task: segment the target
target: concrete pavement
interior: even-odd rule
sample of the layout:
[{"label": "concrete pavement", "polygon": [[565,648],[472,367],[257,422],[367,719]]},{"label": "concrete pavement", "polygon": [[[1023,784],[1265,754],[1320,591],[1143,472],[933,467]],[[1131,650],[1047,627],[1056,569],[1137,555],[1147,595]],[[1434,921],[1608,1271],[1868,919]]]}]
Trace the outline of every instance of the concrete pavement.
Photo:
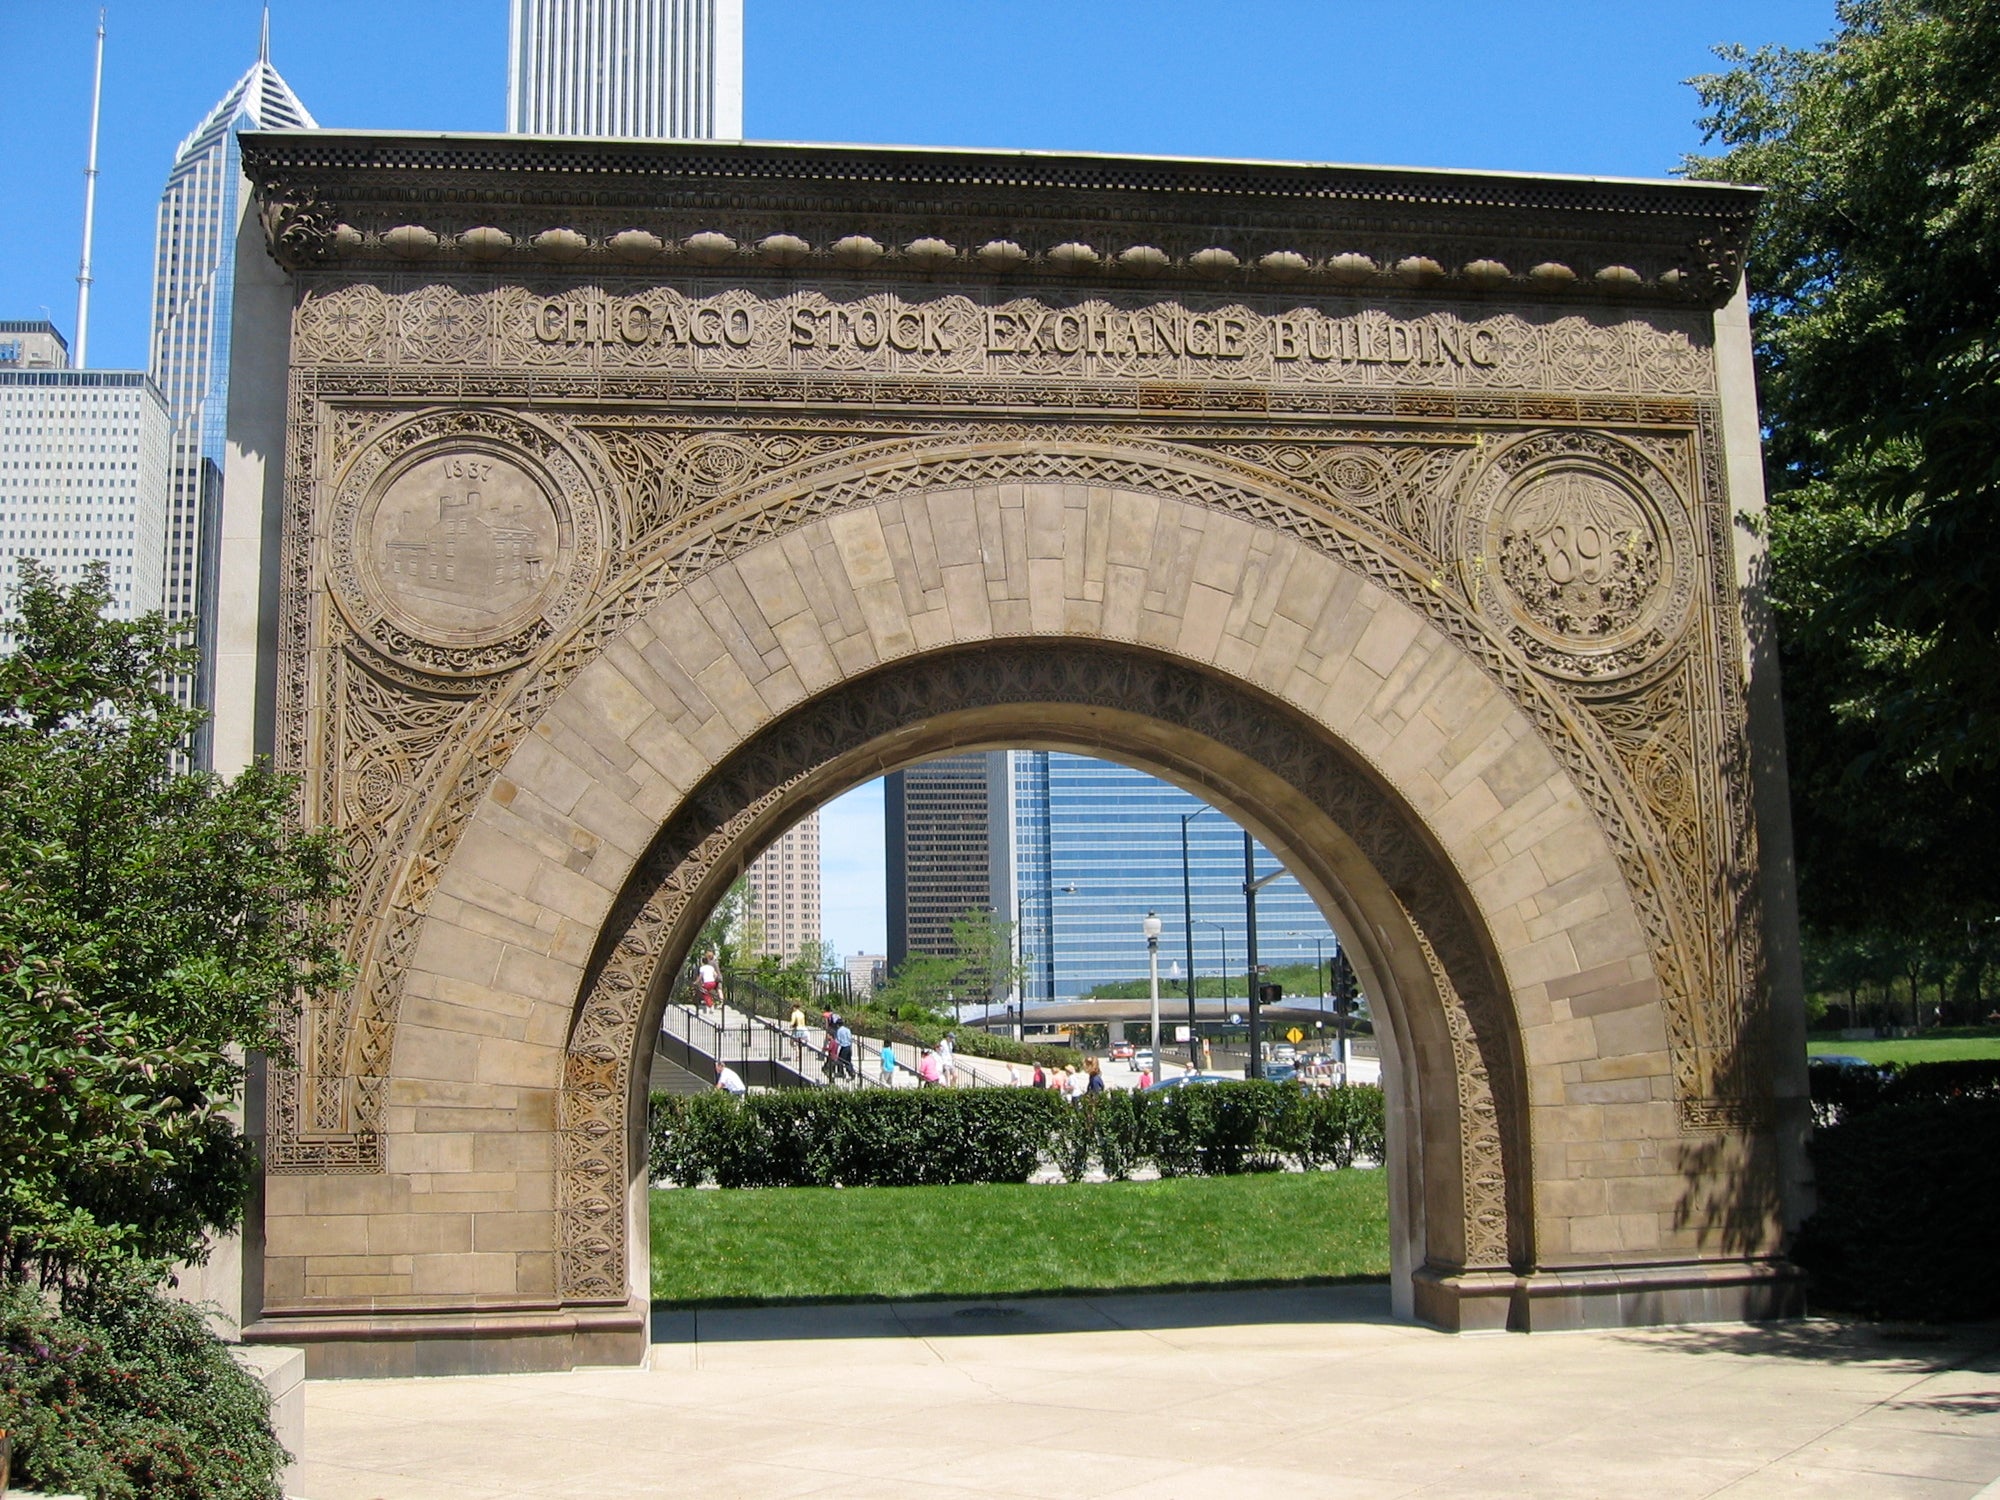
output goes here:
[{"label": "concrete pavement", "polygon": [[1827,1322],[1459,1339],[1390,1320],[1384,1287],[657,1313],[651,1369],[443,1379],[307,1383],[307,1446],[290,1488],[300,1500],[520,1500],[561,1496],[882,1496],[1379,1497],[1972,1497],[2000,1474],[2000,1328],[1984,1327],[1928,1339]]}]

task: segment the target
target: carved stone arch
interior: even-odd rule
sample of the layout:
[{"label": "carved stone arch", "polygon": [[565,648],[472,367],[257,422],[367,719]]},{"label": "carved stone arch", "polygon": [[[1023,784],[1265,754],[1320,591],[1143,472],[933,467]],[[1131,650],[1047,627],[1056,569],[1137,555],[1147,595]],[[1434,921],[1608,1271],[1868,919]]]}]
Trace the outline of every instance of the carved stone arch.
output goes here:
[{"label": "carved stone arch", "polygon": [[[244,143],[276,265],[239,265],[234,347],[259,373],[231,409],[216,635],[218,765],[268,753],[358,858],[343,920],[361,977],[304,1018],[295,1069],[273,1069],[248,1337],[311,1344],[314,1373],[510,1368],[643,1358],[647,1324],[631,1057],[690,909],[792,809],[934,744],[1092,747],[1181,781],[1257,829],[1335,919],[1389,1018],[1403,1157],[1391,1217],[1423,1241],[1397,1264],[1419,1311],[1447,1325],[1543,1327],[1760,1315],[1789,1305],[1782,1236],[1807,1204],[1805,1080],[1775,677],[1770,675],[1747,301],[1737,279],[1755,194],[1712,184],[1614,184],[1339,168],[673,143],[407,141],[281,131]],[[838,247],[887,246],[864,267]]]},{"label": "carved stone arch", "polygon": [[1410,1056],[1411,1117],[1423,1120],[1421,1267],[1433,1281],[1473,1272],[1506,1272],[1533,1262],[1525,1072],[1503,980],[1468,895],[1430,831],[1369,763],[1269,697],[1149,652],[1100,644],[999,642],[987,647],[910,658],[879,668],[801,706],[753,737],[690,794],[636,865],[602,929],[585,976],[567,1046],[559,1115],[561,1295],[578,1300],[623,1300],[628,1273],[627,1196],[642,1166],[643,1061],[672,977],[712,905],[763,847],[805,810],[860,779],[928,755],[1025,744],[1086,750],[1139,765],[1205,794],[1259,834],[1332,914]]}]

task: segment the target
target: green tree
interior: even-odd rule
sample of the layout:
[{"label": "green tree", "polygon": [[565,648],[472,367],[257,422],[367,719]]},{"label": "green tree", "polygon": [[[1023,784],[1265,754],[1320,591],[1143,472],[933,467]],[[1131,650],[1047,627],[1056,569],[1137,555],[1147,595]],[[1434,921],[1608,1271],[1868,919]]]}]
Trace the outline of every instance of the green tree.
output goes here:
[{"label": "green tree", "polygon": [[984,909],[970,908],[952,922],[952,952],[942,955],[911,953],[874,995],[871,1003],[893,1015],[907,1009],[945,1015],[956,1005],[1002,1003],[1018,981],[1019,970],[1013,959],[1013,926]]},{"label": "green tree", "polygon": [[65,1286],[202,1256],[207,1237],[238,1222],[254,1163],[230,1112],[239,1105],[246,1050],[286,1056],[288,1020],[301,997],[337,984],[344,975],[325,909],[341,882],[337,846],[329,835],[294,826],[292,785],[260,766],[229,780],[184,769],[201,714],[178,706],[162,685],[190,661],[158,615],[127,623],[105,618],[111,595],[102,565],[68,588],[31,562],[23,562],[13,653],[0,658],[0,1276]]},{"label": "green tree", "polygon": [[1831,39],[1815,49],[1727,50],[1728,70],[1696,80],[1717,154],[1689,159],[1691,175],[1765,184],[1770,190],[1748,264],[1767,445],[1775,584],[1798,841],[1802,906],[1809,927],[1826,934],[1883,924],[1956,942],[2000,910],[2000,866],[1988,854],[2000,832],[2000,88],[2000,9],[1987,0],[1848,0]]}]

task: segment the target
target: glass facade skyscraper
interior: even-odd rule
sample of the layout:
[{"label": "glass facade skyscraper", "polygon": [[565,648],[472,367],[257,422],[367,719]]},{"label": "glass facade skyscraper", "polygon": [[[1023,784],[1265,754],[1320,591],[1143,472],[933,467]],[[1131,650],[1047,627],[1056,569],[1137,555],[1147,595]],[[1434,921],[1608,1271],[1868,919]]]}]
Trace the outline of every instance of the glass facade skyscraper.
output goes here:
[{"label": "glass facade skyscraper", "polygon": [[[1010,751],[1024,1000],[1028,1003],[1084,996],[1097,985],[1146,979],[1148,959],[1140,925],[1149,909],[1162,921],[1160,962],[1163,987],[1171,992],[1185,954],[1181,840],[1182,819],[1186,817],[1197,976],[1229,975],[1231,995],[1245,995],[1246,965],[1243,833],[1232,821],[1191,794],[1137,769],[1063,752]],[[1308,894],[1287,873],[1257,893],[1259,961],[1270,966],[1313,964],[1337,951],[1333,935]],[[1279,868],[1269,852],[1255,844],[1256,869],[1261,876]]]},{"label": "glass facade skyscraper", "polygon": [[196,679],[175,684],[184,701],[211,703],[217,579],[215,573],[228,400],[232,302],[239,221],[250,206],[245,200],[238,132],[247,129],[311,129],[317,123],[269,63],[268,29],[258,59],[179,146],[157,212],[150,371],[166,402],[171,428],[163,605],[169,620],[193,621],[201,662]]}]

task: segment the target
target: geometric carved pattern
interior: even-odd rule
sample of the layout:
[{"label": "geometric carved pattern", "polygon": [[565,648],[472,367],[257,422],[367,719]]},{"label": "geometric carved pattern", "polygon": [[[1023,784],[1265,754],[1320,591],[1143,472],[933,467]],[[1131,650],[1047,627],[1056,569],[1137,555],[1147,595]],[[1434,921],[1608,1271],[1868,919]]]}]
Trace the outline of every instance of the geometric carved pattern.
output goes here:
[{"label": "geometric carved pattern", "polygon": [[624,1300],[628,1109],[643,1106],[632,1077],[650,997],[684,955],[726,876],[756,853],[749,839],[776,833],[763,817],[825,765],[899,729],[955,711],[1006,708],[1025,718],[1036,704],[1077,704],[1143,715],[1245,753],[1327,814],[1357,845],[1410,913],[1451,1028],[1464,1169],[1468,1265],[1508,1265],[1509,1182],[1523,1179],[1525,1140],[1505,1138],[1502,1123],[1525,1117],[1520,1062],[1509,1049],[1508,1001],[1484,957],[1458,885],[1420,826],[1379,790],[1366,771],[1284,712],[1218,677],[1113,648],[1038,643],[932,657],[878,670],[813,701],[750,740],[686,799],[638,866],[604,927],[581,994],[569,1046],[559,1118],[559,1291],[567,1301]]},{"label": "geometric carved pattern", "polygon": [[1425,931],[1406,906],[1404,910],[1432,979],[1445,1019],[1452,1050],[1456,1078],[1465,1255],[1467,1269],[1503,1269],[1509,1262],[1506,1152],[1500,1125],[1500,1111],[1491,1075],[1485,1065],[1472,1016]]},{"label": "geometric carved pattern", "polygon": [[[512,705],[431,796],[428,825],[410,846],[406,877],[382,911],[388,925],[376,941],[376,959],[340,1029],[384,1065],[400,986],[400,969],[452,840],[490,776],[556,689],[601,643],[663,594],[740,549],[831,510],[910,490],[1005,479],[1068,478],[1180,495],[1280,529],[1350,562],[1421,609],[1477,655],[1530,712],[1586,788],[1624,863],[1661,970],[1684,1117],[1692,1129],[1740,1122],[1745,1082],[1719,1064],[1755,984],[1743,950],[1720,951],[1707,934],[1741,924],[1720,922],[1707,855],[1731,839],[1661,838],[1646,800],[1633,796],[1615,738],[1604,733],[1593,712],[1617,700],[1577,694],[1570,674],[1537,671],[1478,622],[1482,580],[1475,566],[1448,564],[1452,482],[1493,485],[1479,445],[1461,442],[1418,449],[1350,448],[1320,475],[1300,474],[1300,444],[1230,445],[1230,455],[1256,487],[1190,478],[1189,447],[1163,444],[1159,465],[1121,455],[928,453],[910,439],[858,449],[823,435],[729,438],[732,460],[684,464],[696,473],[741,475],[742,489],[680,513],[681,526],[651,527],[629,514],[622,527],[639,545],[614,570],[623,583],[593,602],[559,654],[498,689]],[[1695,507],[1638,447],[1592,435],[1588,458],[1666,488],[1680,517]],[[1705,802],[1692,791],[1680,810],[1725,820],[1741,842],[1748,820],[1727,776],[1715,776],[1721,794]],[[1726,608],[1728,591],[1679,521],[1687,561],[1675,569],[1690,593],[1706,571],[1709,599]],[[1612,674],[1681,648],[1656,624],[1637,652],[1627,648]],[[361,1057],[352,1077],[358,1129],[370,1129],[368,1100],[377,1075]],[[1380,491],[1396,489],[1382,465],[1403,466],[1403,506],[1381,503]],[[1313,479],[1375,503],[1342,506]],[[1081,434],[1050,425],[1041,438],[1051,446]],[[845,471],[827,487],[809,490],[815,470]],[[1513,448],[1537,459],[1559,444],[1529,442]],[[718,446],[714,438],[679,442],[682,454]],[[1689,858],[1675,879],[1662,866],[1675,855]],[[579,431],[571,431],[565,450],[587,447]],[[871,458],[881,466],[855,474],[856,461]]]}]

